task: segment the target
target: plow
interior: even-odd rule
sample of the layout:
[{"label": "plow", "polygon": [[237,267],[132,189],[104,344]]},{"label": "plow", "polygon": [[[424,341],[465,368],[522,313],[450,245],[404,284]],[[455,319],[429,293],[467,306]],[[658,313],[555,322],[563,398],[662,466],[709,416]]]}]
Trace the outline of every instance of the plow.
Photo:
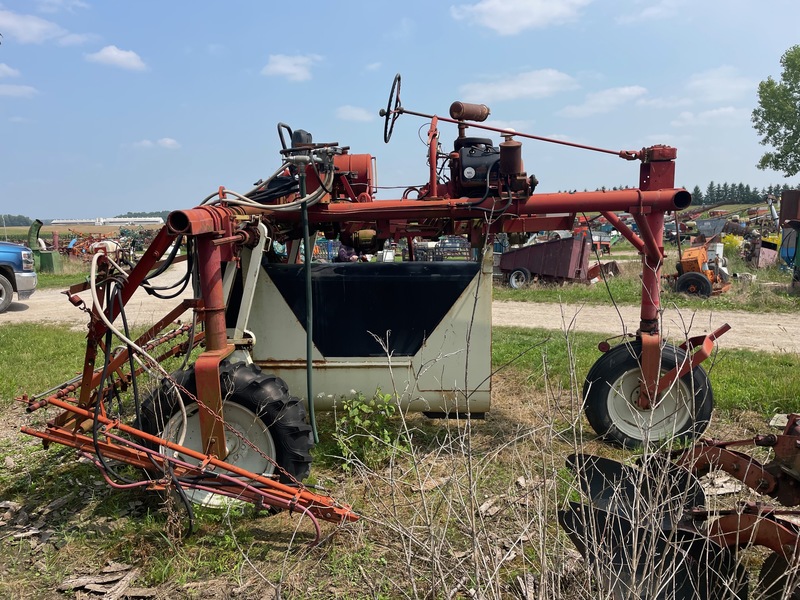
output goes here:
[{"label": "plow", "polygon": [[[492,242],[496,234],[571,229],[578,213],[599,212],[641,253],[641,316],[635,334],[614,347],[604,342],[584,384],[584,407],[589,424],[602,439],[630,449],[669,439],[693,441],[706,430],[713,408],[713,391],[702,364],[727,328],[670,344],[659,331],[664,215],[690,206],[691,194],[674,186],[676,149],[665,145],[619,152],[492,127],[487,106],[454,101],[447,117],[413,111],[401,105],[399,75],[394,79],[383,116],[383,141],[389,143],[399,116],[425,118],[427,174],[390,199],[378,199],[377,159],[336,142],[317,142],[309,132],[278,123],[279,159],[276,168],[245,192],[221,186],[193,207],[174,211],[134,266],[121,265],[105,252],[93,255],[89,281],[71,287],[65,295],[73,310],[85,310],[89,326],[82,374],[44,393],[23,396],[28,412],[48,409],[46,424],[22,432],[75,450],[95,465],[112,488],[176,491],[191,515],[192,505],[221,506],[234,499],[262,508],[299,513],[310,520],[319,539],[320,521],[343,523],[360,518],[350,506],[306,483],[317,438],[315,411],[331,409],[338,398],[360,392],[389,391],[401,410],[448,418],[480,418],[490,410]],[[755,540],[775,552],[772,570],[791,562],[797,532],[774,512],[745,506],[702,529],[704,499],[693,477],[713,465],[737,465],[742,481],[785,502],[799,482],[789,465],[795,457],[798,430],[791,429],[770,446],[783,457],[761,467],[730,449],[737,444],[708,443],[684,454],[664,469],[689,491],[662,503],[660,489],[675,490],[681,485],[656,480],[650,467],[635,468],[582,455],[570,459],[589,505],[575,504],[561,514],[562,524],[590,562],[603,562],[594,549],[609,546],[618,577],[636,587],[644,579],[636,559],[620,559],[630,535],[640,535],[662,550],[664,569],[680,555],[692,557],[688,571],[673,578],[672,592],[701,580],[712,587],[716,580],[699,567],[704,552],[717,572],[737,572],[729,550]],[[570,193],[536,193],[537,179],[524,170],[521,139],[559,144],[639,163],[638,188]],[[386,262],[322,263],[311,260],[316,238],[351,240],[363,253],[456,235],[469,241],[472,260],[428,262]],[[166,309],[144,332],[132,333],[126,314],[128,302],[145,294],[161,299]],[[630,516],[619,495],[634,503],[667,505],[649,528]],[[441,138],[444,127],[453,127],[457,137],[446,150]],[[620,212],[632,214],[638,233],[621,221]],[[178,280],[163,284],[165,273],[183,272]],[[788,543],[762,543],[773,533]],[[681,539],[674,546],[666,530]]]},{"label": "plow", "polygon": [[[575,474],[583,501],[572,501],[559,514],[559,523],[584,557],[597,569],[606,592],[614,598],[714,598],[745,599],[751,597],[771,600],[800,598],[800,575],[797,568],[800,545],[800,509],[800,441],[800,415],[792,414],[782,434],[762,434],[748,439],[732,441],[704,440],[683,451],[644,455],[633,466],[593,455],[571,455],[566,466]],[[759,501],[743,500],[727,507],[712,506],[698,478],[713,470],[722,470],[745,485]],[[741,552],[750,547],[761,547],[767,554],[752,585]],[[764,464],[738,448],[770,448],[772,459]],[[762,495],[779,501],[778,506],[760,501]]]}]

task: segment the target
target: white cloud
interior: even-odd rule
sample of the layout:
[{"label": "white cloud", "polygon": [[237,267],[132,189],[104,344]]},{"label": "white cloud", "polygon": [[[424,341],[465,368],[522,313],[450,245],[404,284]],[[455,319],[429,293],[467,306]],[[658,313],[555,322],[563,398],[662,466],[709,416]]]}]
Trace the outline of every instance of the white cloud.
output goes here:
[{"label": "white cloud", "polygon": [[627,24],[635,23],[643,21],[647,21],[667,19],[676,16],[680,13],[680,9],[686,4],[686,0],[661,0],[657,2],[646,2],[645,8],[637,11],[633,11],[617,18],[617,22]]},{"label": "white cloud", "polygon": [[513,77],[499,76],[492,80],[466,84],[459,89],[465,101],[478,102],[487,102],[528,98],[538,99],[548,97],[562,91],[575,89],[579,87],[576,81],[568,75],[553,69],[544,69],[521,73]]},{"label": "white cloud", "polygon": [[367,65],[366,64],[365,70],[370,71],[375,71],[379,69],[382,66],[380,62],[374,62]]},{"label": "white cloud", "polygon": [[206,52],[211,56],[217,57],[227,55],[228,51],[227,47],[223,44],[217,43],[211,43],[206,46]]},{"label": "white cloud", "polygon": [[280,76],[285,77],[291,81],[305,81],[311,79],[311,68],[316,64],[322,60],[321,56],[313,55],[270,55],[268,63],[262,70],[261,74],[269,76]]},{"label": "white cloud", "polygon": [[176,140],[172,138],[165,137],[160,139],[155,143],[160,147],[172,150],[181,148],[181,146]]},{"label": "white cloud", "polygon": [[143,71],[147,70],[147,66],[138,55],[135,51],[122,50],[113,45],[109,45],[95,53],[84,55],[87,61],[134,71]]},{"label": "white cloud", "polygon": [[688,91],[703,101],[715,103],[727,102],[741,98],[744,94],[753,91],[757,88],[757,83],[739,75],[737,70],[730,66],[723,66],[692,75],[687,84]]},{"label": "white cloud", "polygon": [[731,106],[727,106],[697,113],[686,111],[683,112],[670,124],[676,127],[701,126],[716,124],[723,125],[738,124],[749,121],[750,111],[746,109],[738,109]]},{"label": "white cloud", "polygon": [[394,40],[406,40],[412,37],[417,28],[413,20],[405,17],[399,19],[395,22],[393,27],[386,32],[387,37]]},{"label": "white cloud", "polygon": [[16,40],[22,44],[38,44],[64,36],[68,32],[53,22],[31,15],[24,15],[5,10],[0,10],[0,32]]},{"label": "white cloud", "polygon": [[28,118],[20,116],[14,116],[9,118],[9,122],[17,124],[18,124],[33,122]]},{"label": "white cloud", "polygon": [[82,45],[88,42],[98,40],[99,36],[92,34],[81,34],[69,33],[57,39],[58,46],[75,46]]},{"label": "white cloud", "polygon": [[169,150],[175,150],[180,148],[181,146],[179,142],[172,138],[164,137],[154,141],[147,139],[141,140],[132,144],[133,148],[143,148],[147,149],[151,148],[160,147]]},{"label": "white cloud", "polygon": [[72,12],[76,9],[82,9],[89,8],[89,5],[85,2],[81,0],[37,0],[38,11],[44,13],[56,13],[62,11],[62,10]]},{"label": "white cloud", "polygon": [[375,116],[372,111],[359,107],[348,105],[340,106],[336,111],[336,117],[342,120],[349,121],[366,122],[374,120]]},{"label": "white cloud", "polygon": [[582,8],[590,4],[593,0],[480,0],[476,3],[451,6],[451,16],[458,20],[465,20],[489,28],[501,35],[514,35],[529,29],[539,29],[554,25],[559,25],[577,19]]},{"label": "white cloud", "polygon": [[16,77],[20,75],[20,73],[18,70],[11,67],[4,63],[0,63],[0,78],[5,77]]},{"label": "white cloud", "polygon": [[640,86],[624,86],[626,87],[611,88],[598,92],[587,94],[584,104],[568,106],[556,113],[566,117],[584,117],[611,112],[615,109],[645,94],[647,90]]},{"label": "white cloud", "polygon": [[637,100],[636,105],[658,109],[674,108],[691,105],[693,101],[689,98],[665,97],[663,98],[644,98]]},{"label": "white cloud", "polygon": [[24,98],[30,98],[38,94],[38,90],[32,86],[22,85],[0,84],[0,96]]}]

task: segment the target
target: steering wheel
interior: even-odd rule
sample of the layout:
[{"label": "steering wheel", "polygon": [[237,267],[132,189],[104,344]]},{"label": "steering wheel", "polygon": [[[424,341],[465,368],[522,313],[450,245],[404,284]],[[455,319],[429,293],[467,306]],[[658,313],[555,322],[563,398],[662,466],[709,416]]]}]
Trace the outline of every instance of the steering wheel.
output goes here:
[{"label": "steering wheel", "polygon": [[395,122],[402,112],[402,108],[400,100],[401,74],[397,73],[393,81],[390,92],[386,110],[381,110],[379,113],[380,116],[385,117],[384,132],[384,142],[388,143],[392,135]]}]

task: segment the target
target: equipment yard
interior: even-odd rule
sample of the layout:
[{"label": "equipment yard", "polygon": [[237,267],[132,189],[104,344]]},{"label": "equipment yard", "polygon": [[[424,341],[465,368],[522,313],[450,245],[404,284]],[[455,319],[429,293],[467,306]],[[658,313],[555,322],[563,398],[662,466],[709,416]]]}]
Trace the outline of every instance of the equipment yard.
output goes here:
[{"label": "equipment yard", "polygon": [[[389,143],[399,117],[423,119],[426,166],[419,178],[389,199],[379,197],[376,158],[336,142],[314,142],[310,132],[278,122],[278,167],[245,192],[220,185],[192,206],[172,211],[138,254],[108,240],[85,239],[77,254],[88,271],[64,293],[47,289],[0,315],[0,352],[6,392],[22,410],[5,419],[2,538],[8,546],[0,569],[11,576],[6,590],[11,596],[146,597],[594,598],[733,599],[799,594],[800,531],[791,519],[800,498],[800,415],[790,414],[781,435],[769,431],[766,416],[800,409],[800,337],[795,313],[765,312],[769,307],[794,305],[788,271],[764,271],[771,279],[729,272],[721,241],[678,249],[678,264],[665,245],[666,219],[691,206],[692,194],[675,184],[677,148],[660,144],[633,150],[595,147],[493,126],[488,105],[453,101],[447,117],[408,110],[401,102],[399,73],[392,82],[383,118],[383,141]],[[635,165],[639,187],[541,193],[522,161],[523,140],[559,145]],[[586,214],[593,211],[631,247],[639,263],[589,265],[590,254],[612,251],[594,243]],[[560,290],[565,282],[606,293],[605,304],[492,300]],[[800,228],[800,193],[785,191],[779,222]],[[714,310],[732,304],[734,282],[755,312]],[[735,499],[706,477],[729,477]],[[29,246],[41,246],[38,220],[29,232]],[[62,249],[29,251],[43,263]],[[50,589],[25,584],[39,570]],[[558,235],[537,245],[540,231]]]}]

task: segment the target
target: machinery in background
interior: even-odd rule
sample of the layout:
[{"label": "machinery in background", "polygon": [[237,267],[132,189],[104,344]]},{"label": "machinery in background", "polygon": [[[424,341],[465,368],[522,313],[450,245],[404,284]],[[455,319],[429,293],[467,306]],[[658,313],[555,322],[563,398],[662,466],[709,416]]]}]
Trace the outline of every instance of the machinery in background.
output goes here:
[{"label": "machinery in background", "polygon": [[723,244],[718,242],[706,242],[701,244],[691,246],[683,250],[679,246],[679,261],[676,265],[676,272],[667,278],[674,291],[702,297],[707,297],[720,294],[731,289],[730,276],[724,256]]}]

